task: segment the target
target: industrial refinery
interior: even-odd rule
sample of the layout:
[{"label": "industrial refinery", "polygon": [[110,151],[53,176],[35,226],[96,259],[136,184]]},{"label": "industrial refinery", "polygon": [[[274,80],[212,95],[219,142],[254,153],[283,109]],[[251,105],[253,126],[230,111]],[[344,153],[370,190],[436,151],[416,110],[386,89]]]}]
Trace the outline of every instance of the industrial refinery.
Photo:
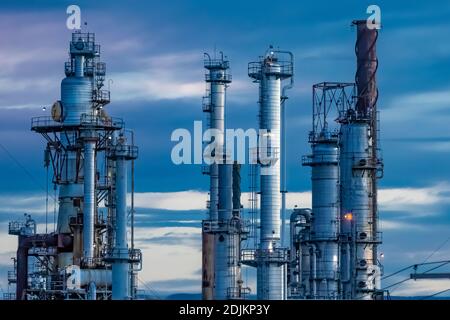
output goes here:
[{"label": "industrial refinery", "polygon": [[[450,239],[422,260],[396,272],[383,257],[385,245],[400,255],[392,236],[383,239],[384,226],[389,230],[413,225],[402,220],[384,224],[384,210],[417,212],[414,202],[441,201],[444,191],[430,191],[431,196],[396,196],[401,188],[379,186],[399,168],[388,169],[393,162],[384,159],[381,146],[384,141],[384,112],[395,118],[392,109],[381,107],[384,57],[378,42],[384,38],[379,26],[362,20],[346,21],[353,39],[322,51],[335,50],[339,59],[329,58],[323,63],[339,78],[306,77],[308,57],[317,55],[316,51],[299,54],[298,44],[279,40],[283,47],[267,41],[257,54],[244,48],[231,48],[228,42],[212,49],[169,55],[148,55],[141,59],[127,58],[142,49],[142,43],[133,39],[102,40],[102,50],[95,36],[104,37],[100,32],[91,33],[86,24],[70,31],[67,62],[61,61],[64,72],[59,95],[44,97],[52,103],[41,106],[44,115],[32,114],[28,133],[40,140],[30,140],[43,154],[43,167],[46,198],[37,208],[19,213],[6,206],[15,216],[7,225],[8,236],[17,246],[6,251],[11,261],[5,274],[7,289],[2,288],[3,300],[122,300],[185,299],[200,300],[390,300],[392,290],[408,280],[449,279],[450,273],[430,271],[450,265],[449,259],[435,261],[431,259]],[[202,119],[200,142],[194,137],[189,136],[189,152],[182,148],[180,159],[201,149],[201,163],[172,160],[167,172],[158,161],[168,161],[167,146],[175,141],[173,132],[189,125],[186,119]],[[228,130],[240,130],[249,136],[244,137],[245,158],[236,156],[240,149],[228,138]],[[136,116],[138,98],[150,105],[161,104],[165,109],[159,114],[153,108],[143,117]],[[0,141],[0,146],[29,177],[33,175],[6,149]],[[183,110],[188,98],[195,102],[196,109]],[[108,62],[108,74],[102,58],[123,64],[116,68]],[[291,110],[303,109],[301,116],[291,117]],[[237,128],[244,117],[250,129]],[[409,271],[408,279],[399,281],[399,273]],[[188,165],[195,170],[194,175],[181,170]],[[298,102],[298,96],[308,96],[308,103]],[[302,190],[291,182],[302,179]],[[402,201],[413,203],[407,209],[401,208]],[[180,289],[183,281],[190,284],[189,290]],[[59,82],[47,81],[44,86],[57,86]],[[164,126],[173,131],[168,141]],[[122,71],[137,65],[139,71]],[[166,76],[172,66],[176,76]],[[125,125],[125,121],[142,129],[134,129]],[[54,210],[53,228],[49,219]],[[242,61],[243,50],[248,60]],[[182,83],[187,76],[191,82]],[[42,213],[45,206],[45,225]]]},{"label": "industrial refinery", "polygon": [[[9,234],[18,236],[17,255],[14,260],[14,269],[7,280],[16,284],[15,298],[19,300],[36,300],[77,299],[96,300],[105,299],[122,300],[135,298],[136,285],[135,278],[142,265],[141,251],[133,245],[133,209],[131,209],[131,239],[127,240],[127,222],[128,218],[127,201],[127,167],[132,166],[139,153],[133,142],[133,131],[126,129],[123,119],[111,117],[107,114],[106,107],[110,101],[110,92],[104,89],[106,64],[100,60],[100,45],[95,42],[95,33],[73,32],[69,48],[70,57],[64,65],[65,77],[61,83],[61,97],[51,106],[51,117],[35,117],[31,119],[31,130],[43,136],[45,155],[45,167],[50,169],[53,175],[53,183],[59,188],[57,226],[55,232],[42,234],[36,232],[36,223],[29,214],[24,220],[10,221]],[[131,208],[133,208],[133,195],[131,195]]]}]

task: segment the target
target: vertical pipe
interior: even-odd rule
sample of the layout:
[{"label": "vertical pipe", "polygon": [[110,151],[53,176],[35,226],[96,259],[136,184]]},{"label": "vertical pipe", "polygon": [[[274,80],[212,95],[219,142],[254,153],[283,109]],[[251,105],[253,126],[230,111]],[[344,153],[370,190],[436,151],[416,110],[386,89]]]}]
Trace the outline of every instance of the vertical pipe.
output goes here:
[{"label": "vertical pipe", "polygon": [[115,237],[115,243],[114,247],[115,259],[112,266],[112,277],[113,281],[112,288],[112,300],[121,300],[128,299],[129,295],[129,265],[127,260],[128,258],[128,246],[126,237],[127,229],[127,207],[126,203],[127,187],[127,175],[126,162],[125,158],[119,156],[116,160],[116,214]]},{"label": "vertical pipe", "polygon": [[96,201],[95,192],[95,156],[96,140],[92,139],[86,138],[84,144],[84,191],[83,214],[83,250],[85,262],[89,265],[94,257],[94,238],[95,228],[94,230],[95,218]]},{"label": "vertical pipe", "polygon": [[82,55],[76,55],[75,58],[75,76],[78,77],[84,77],[84,65],[85,57]]},{"label": "vertical pipe", "polygon": [[[280,155],[281,165],[281,184],[280,188],[281,194],[281,247],[287,247],[286,216],[286,192],[287,194],[286,185],[286,134],[285,129],[286,131],[285,105],[285,101],[287,97],[281,96],[281,151]],[[284,267],[284,295],[283,299],[286,300],[288,291],[288,279],[287,275],[288,269],[288,265],[286,264],[282,267]]]},{"label": "vertical pipe", "polygon": [[[135,161],[133,158],[131,161],[131,201],[130,205],[131,215],[131,250],[133,253],[134,249],[134,217],[135,219],[134,205],[135,175],[134,171],[135,169]],[[137,283],[136,282],[137,273],[133,270],[133,265],[131,265],[130,282],[130,290],[131,288],[130,296],[133,300],[135,298],[136,294]],[[131,137],[131,145],[134,146],[134,132],[132,132]]]},{"label": "vertical pipe", "polygon": [[93,281],[89,283],[88,300],[97,300],[97,290],[95,282],[93,282]]},{"label": "vertical pipe", "polygon": [[[260,107],[260,129],[267,130],[269,140],[266,154],[275,159],[262,168],[260,177],[261,193],[260,202],[261,200],[261,222],[260,243],[259,247],[262,256],[269,259],[273,251],[280,246],[280,211],[281,207],[280,178],[280,163],[279,159],[280,141],[280,122],[281,80],[279,76],[280,68],[279,64],[266,60],[262,66],[262,79],[260,83],[261,88]],[[284,288],[283,270],[283,266],[272,262],[261,262],[258,266],[258,299],[282,300],[284,297],[283,286]]]},{"label": "vertical pipe", "polygon": [[[357,87],[357,97],[358,97],[356,109],[361,110],[366,113],[369,119],[370,127],[370,158],[374,166],[378,166],[382,163],[378,158],[378,118],[377,111],[378,91],[376,77],[378,66],[378,61],[376,47],[378,36],[378,29],[369,29],[365,20],[352,21],[357,28],[357,39],[355,47],[355,51],[357,58],[357,69],[355,79]],[[372,228],[372,232],[374,242],[372,246],[372,256],[371,260],[373,265],[378,265],[378,252],[377,248],[379,239],[377,239],[378,227],[378,203],[377,172],[376,170],[371,173],[371,200],[370,217]],[[380,283],[380,279],[376,279],[375,283]],[[376,287],[374,289],[381,289]]]},{"label": "vertical pipe", "polygon": [[317,298],[317,249],[315,245],[311,243],[310,248],[310,259],[311,259],[310,264],[310,268],[311,295],[314,300],[315,299]]},{"label": "vertical pipe", "polygon": [[[212,81],[210,84],[211,118],[211,128],[218,130],[218,136],[215,137],[216,147],[215,151],[217,155],[216,159],[223,157],[224,145],[224,130],[225,124],[224,120],[225,112],[225,84],[219,81]],[[218,220],[219,194],[220,183],[219,174],[219,166],[217,163],[213,163],[210,168],[210,218],[213,222]],[[224,70],[218,69],[210,69],[210,79],[222,79],[224,76]]]},{"label": "vertical pipe", "polygon": [[16,300],[26,300],[26,291],[28,279],[28,247],[23,244],[25,237],[23,236],[19,236],[19,245],[17,251],[17,258],[16,293]]},{"label": "vertical pipe", "polygon": [[214,242],[215,237],[213,233],[205,232],[205,230],[202,230],[202,292],[202,300],[213,300],[214,298],[214,254],[213,256],[215,243]]},{"label": "vertical pipe", "polygon": [[234,241],[232,234],[227,229],[230,225],[230,221],[232,217],[232,165],[228,164],[219,164],[219,201],[218,218],[219,224],[225,231],[219,233],[216,238],[215,271],[215,299],[220,300],[228,299],[228,289],[233,287],[233,259],[236,257],[232,257],[230,245],[232,241]]},{"label": "vertical pipe", "polygon": [[241,165],[236,162],[238,161],[235,161],[233,165],[233,169],[232,174],[233,175],[232,182],[232,186],[233,212],[233,216],[240,216],[241,204],[241,174],[240,176]]}]

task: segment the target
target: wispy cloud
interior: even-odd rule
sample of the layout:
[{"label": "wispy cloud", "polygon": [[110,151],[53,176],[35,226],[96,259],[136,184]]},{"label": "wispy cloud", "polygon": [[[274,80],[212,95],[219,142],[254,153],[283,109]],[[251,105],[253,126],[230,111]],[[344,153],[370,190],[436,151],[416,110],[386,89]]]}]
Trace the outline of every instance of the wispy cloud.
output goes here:
[{"label": "wispy cloud", "polygon": [[[429,208],[433,205],[450,204],[450,184],[446,183],[440,183],[428,187],[418,188],[385,188],[379,190],[379,201],[382,211],[395,212],[399,211],[404,212],[412,211],[411,213],[415,214],[425,208]],[[144,209],[158,209],[172,211],[205,210],[208,197],[208,192],[195,190],[185,190],[187,191],[169,192],[147,192],[135,194],[135,206]],[[23,212],[40,214],[45,213],[45,195],[39,195],[31,194],[29,195],[0,195],[0,202],[4,205],[0,208],[0,212]],[[303,192],[289,192],[287,195],[287,208],[302,207],[311,207],[311,191]],[[241,201],[244,205],[248,204],[249,193],[242,193],[241,197]],[[423,213],[428,215],[432,212],[428,210]],[[50,210],[54,209],[50,204]]]},{"label": "wispy cloud", "polygon": [[384,231],[405,231],[407,232],[412,231],[416,231],[427,230],[426,226],[424,226],[418,223],[417,224],[404,222],[400,221],[395,221],[383,219],[381,222],[381,229]]},{"label": "wispy cloud", "polygon": [[449,89],[428,91],[424,92],[413,92],[394,97],[383,111],[382,117],[384,122],[391,122],[406,121],[414,119],[427,120],[426,116],[435,115],[436,112],[447,110],[450,103],[450,87]]},{"label": "wispy cloud", "polygon": [[[0,195],[0,213],[17,213],[40,214],[44,214],[46,210],[45,201],[45,195],[26,195],[16,196],[4,195]],[[49,201],[49,212],[52,212],[54,207],[53,205],[53,201]]]},{"label": "wispy cloud", "polygon": [[[426,297],[437,293],[450,288],[450,280],[436,279],[438,280],[418,280],[416,281],[412,280],[408,281],[396,288],[391,293],[391,295],[400,296],[419,296]],[[450,292],[446,292],[443,296],[448,296]]]},{"label": "wispy cloud", "polygon": [[191,241],[191,244],[184,242],[176,245],[172,245],[170,238],[166,244],[161,241],[154,243],[144,241],[149,237],[163,237],[168,234],[172,237],[194,237],[200,234],[201,228],[165,228],[136,228],[135,232],[136,238],[136,247],[142,248],[143,256],[143,263],[147,266],[138,276],[145,281],[163,281],[179,279],[190,279],[197,280],[201,277],[195,273],[201,264],[201,242],[197,241],[195,247]]},{"label": "wispy cloud", "polygon": [[412,214],[416,216],[423,216],[436,215],[440,213],[435,211],[433,206],[450,203],[450,185],[446,183],[441,183],[430,187],[420,188],[397,188],[381,189],[379,192],[380,211],[397,212],[403,212]]},{"label": "wispy cloud", "polygon": [[198,191],[191,190],[189,191],[172,192],[162,193],[155,192],[143,193],[135,193],[135,206],[142,208],[151,208],[173,210],[193,210],[204,209],[206,204],[207,198],[207,193]]}]

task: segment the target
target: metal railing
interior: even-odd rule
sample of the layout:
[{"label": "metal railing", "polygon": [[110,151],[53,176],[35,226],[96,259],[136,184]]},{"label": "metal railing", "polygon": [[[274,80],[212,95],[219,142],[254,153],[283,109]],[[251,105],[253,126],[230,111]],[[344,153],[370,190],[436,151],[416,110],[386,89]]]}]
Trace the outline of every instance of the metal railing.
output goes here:
[{"label": "metal railing", "polygon": [[275,75],[284,78],[289,77],[293,75],[293,66],[291,61],[275,61],[272,63],[266,63],[264,60],[256,62],[250,62],[248,65],[248,75],[253,78],[258,80],[262,79],[263,75]]},{"label": "metal railing", "polygon": [[108,117],[85,113],[81,115],[80,120],[80,124],[88,126],[107,127],[119,129],[123,128],[124,124],[123,120],[120,118],[112,117]]},{"label": "metal railing", "polygon": [[316,132],[312,131],[309,133],[308,140],[309,143],[314,143],[326,141],[337,141],[339,136],[339,130],[337,129],[333,129],[335,130],[330,131],[322,132]]},{"label": "metal railing", "polygon": [[8,233],[11,235],[20,235],[23,228],[25,228],[25,223],[18,221],[10,221],[8,227]]},{"label": "metal railing", "polygon": [[[305,166],[323,165],[326,164],[338,164],[337,155],[338,154],[322,154],[318,155],[306,155],[302,156],[302,165]],[[334,160],[332,159],[335,158]]]},{"label": "metal railing", "polygon": [[207,69],[228,69],[229,67],[229,61],[221,59],[204,59],[204,67]]},{"label": "metal railing", "polygon": [[276,248],[271,250],[265,249],[243,249],[241,252],[241,262],[246,263],[260,261],[273,262],[284,263],[288,261],[288,251],[284,248]]},{"label": "metal railing", "polygon": [[104,128],[108,128],[119,129],[123,128],[123,120],[119,118],[99,116],[91,114],[82,114],[81,117],[72,118],[68,117],[64,117],[62,122],[54,121],[52,117],[47,116],[33,117],[31,120],[31,128],[38,131],[46,129],[48,130],[63,129],[64,127],[89,126],[94,126]]},{"label": "metal railing", "polygon": [[7,292],[9,293],[3,293],[3,300],[16,300],[16,294],[14,293]]},{"label": "metal railing", "polygon": [[12,270],[8,271],[7,276],[8,283],[16,283],[17,279],[16,275],[16,271],[10,271]]},{"label": "metal railing", "polygon": [[207,73],[206,75],[205,73],[205,81],[208,82],[219,82],[228,83],[232,81],[232,77],[231,74],[227,73],[222,73],[224,74],[218,73],[214,73],[215,77],[214,78],[210,75],[212,74]]},{"label": "metal railing", "polygon": [[202,227],[204,232],[226,232],[232,234],[248,234],[250,230],[249,230],[251,225],[250,221],[233,218],[228,220],[202,220]]},{"label": "metal railing", "polygon": [[227,290],[227,297],[228,299],[237,300],[243,300],[247,299],[249,294],[251,293],[251,289],[248,287],[228,287]]},{"label": "metal railing", "polygon": [[77,52],[78,53],[82,53],[94,55],[99,55],[100,53],[100,46],[95,44],[95,34],[93,33],[88,33],[74,32],[76,33],[72,33],[72,40],[70,43],[70,52],[73,53]]},{"label": "metal railing", "polygon": [[128,159],[136,159],[138,156],[138,147],[133,145],[128,145],[118,144],[108,149],[108,157],[114,158],[121,157]]},{"label": "metal railing", "polygon": [[110,102],[110,91],[108,90],[94,90],[93,93],[93,101],[98,103],[105,104],[106,104]]}]

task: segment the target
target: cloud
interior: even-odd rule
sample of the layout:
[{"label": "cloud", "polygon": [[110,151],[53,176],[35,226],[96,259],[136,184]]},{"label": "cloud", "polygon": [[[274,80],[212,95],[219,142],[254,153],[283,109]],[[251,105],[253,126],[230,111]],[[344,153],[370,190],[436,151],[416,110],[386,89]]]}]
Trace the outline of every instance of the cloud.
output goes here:
[{"label": "cloud", "polygon": [[[141,208],[147,208],[171,210],[180,210],[184,211],[191,210],[205,210],[206,206],[206,202],[208,199],[208,192],[200,191],[188,190],[190,191],[169,192],[161,193],[156,192],[140,193],[135,193],[135,206]],[[288,208],[293,208],[294,206],[309,207],[311,206],[311,192],[293,192],[287,194],[286,201]],[[242,193],[241,198],[241,202],[245,204],[248,202],[249,197],[249,193]]]},{"label": "cloud", "polygon": [[207,193],[193,190],[187,191],[173,192],[161,193],[157,192],[139,193],[135,193],[135,206],[141,208],[150,208],[172,210],[193,210],[204,209],[206,205],[207,197]]},{"label": "cloud", "polygon": [[135,238],[137,242],[144,243],[167,245],[180,245],[189,246],[197,248],[201,240],[200,236],[201,234],[201,228],[189,227],[163,227],[161,228],[145,228],[145,234],[138,233]]},{"label": "cloud", "polygon": [[384,231],[420,231],[428,229],[424,226],[420,224],[416,224],[403,222],[399,221],[395,221],[383,219],[380,223],[381,225],[381,229]]},{"label": "cloud", "polygon": [[[184,99],[196,99],[200,105],[201,97],[205,95],[205,89],[204,74],[202,50],[199,49],[195,51],[183,52],[170,52],[163,54],[139,57],[136,63],[139,69],[134,71],[112,73],[110,76],[114,82],[112,87],[112,98],[116,101],[150,101]],[[250,81],[236,80],[230,85],[232,88],[228,95],[229,101],[234,102],[243,102],[256,101],[255,90]]]},{"label": "cloud", "polygon": [[[382,211],[387,211],[391,212],[412,210],[416,213],[430,207],[430,206],[450,203],[450,184],[446,183],[439,183],[429,187],[415,188],[384,188],[379,190],[379,202]],[[208,191],[188,190],[187,191],[167,192],[151,192],[135,193],[135,207],[143,209],[157,209],[171,211],[176,211],[205,210],[208,197]],[[32,213],[41,214],[45,213],[45,195],[27,194],[18,196],[4,195],[0,195],[0,202],[4,205],[0,208],[0,212],[21,213]],[[292,210],[295,206],[302,207],[311,207],[311,191],[303,192],[291,192],[287,193],[287,208]],[[242,193],[241,198],[241,202],[248,208],[249,193]],[[50,201],[49,206],[51,212],[53,209]],[[423,213],[430,214],[430,210]],[[128,194],[128,203],[130,198],[130,194]],[[187,224],[191,221],[185,221]]]},{"label": "cloud", "polygon": [[201,65],[202,58],[201,51],[197,52],[188,52],[170,53],[140,57],[137,63],[139,70],[128,72],[121,72],[110,74],[114,82],[113,89],[113,96],[114,100],[119,101],[125,100],[130,101],[137,100],[150,101],[168,99],[195,98],[201,98],[205,90]]},{"label": "cloud", "polygon": [[[444,290],[450,289],[450,280],[442,279],[438,279],[434,280],[411,280],[404,283],[395,288],[390,293],[391,295],[398,296],[419,296],[426,297],[435,294]],[[450,294],[447,292],[442,295],[447,296]]]},{"label": "cloud", "polygon": [[[45,206],[45,195],[30,194],[30,195],[13,196],[11,195],[0,195],[0,204],[2,204],[0,208],[0,213],[12,213],[10,214],[18,213],[22,213],[35,214],[40,215],[45,214],[46,209]],[[49,198],[49,212],[53,212],[53,200]]]},{"label": "cloud", "polygon": [[416,143],[416,148],[423,151],[434,152],[443,152],[447,153],[450,152],[450,141],[441,141],[437,142],[429,141],[431,142],[421,143]]},{"label": "cloud", "polygon": [[417,216],[424,216],[435,215],[439,213],[435,211],[433,206],[450,203],[450,185],[446,183],[440,183],[430,187],[420,188],[391,188],[379,190],[379,197],[380,211],[397,212],[408,212]]},{"label": "cloud", "polygon": [[201,240],[197,240],[194,246],[193,240],[189,243],[183,242],[173,246],[168,239],[169,245],[162,242],[156,243],[151,243],[144,240],[150,237],[163,237],[169,233],[171,237],[175,238],[180,237],[187,237],[192,239],[195,235],[200,235],[201,228],[187,228],[165,227],[163,228],[136,228],[135,232],[136,240],[136,247],[141,249],[143,253],[143,263],[146,267],[139,274],[140,279],[147,281],[163,281],[179,279],[188,279],[197,280],[201,278],[196,272],[201,264]]},{"label": "cloud", "polygon": [[406,121],[414,119],[426,120],[425,116],[429,116],[441,111],[445,111],[450,103],[450,89],[446,88],[447,89],[421,92],[413,92],[397,96],[392,99],[385,110],[384,108],[382,116],[384,122],[388,122]]}]

